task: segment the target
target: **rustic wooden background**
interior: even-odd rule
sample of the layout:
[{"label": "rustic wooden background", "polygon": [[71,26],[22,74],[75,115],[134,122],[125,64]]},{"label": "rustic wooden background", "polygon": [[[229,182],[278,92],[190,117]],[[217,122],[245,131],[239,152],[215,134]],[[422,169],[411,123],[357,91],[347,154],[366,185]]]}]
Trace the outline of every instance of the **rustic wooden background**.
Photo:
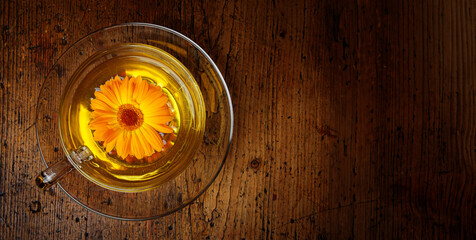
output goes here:
[{"label": "rustic wooden background", "polygon": [[[161,238],[194,239],[355,239],[473,238],[476,234],[476,98],[476,0],[380,1],[277,1],[228,0],[208,1],[70,1],[4,1],[0,5],[1,60],[0,65],[0,110],[1,114],[0,155],[0,239],[154,239]],[[174,29],[190,37],[208,52],[224,75],[232,96],[235,113],[235,132],[230,154],[222,172],[209,190],[193,204],[178,212],[157,220],[141,222],[128,222],[109,219],[87,211],[73,202],[58,187],[42,193],[34,184],[34,177],[43,168],[35,138],[35,104],[42,81],[55,59],[80,37],[103,27],[132,21],[154,23]]]}]

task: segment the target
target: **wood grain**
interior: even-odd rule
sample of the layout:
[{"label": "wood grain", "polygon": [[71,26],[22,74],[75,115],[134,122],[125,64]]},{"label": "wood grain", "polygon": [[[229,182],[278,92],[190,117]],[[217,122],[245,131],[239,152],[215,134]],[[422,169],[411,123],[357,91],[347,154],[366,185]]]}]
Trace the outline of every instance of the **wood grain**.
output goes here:
[{"label": "wood grain", "polygon": [[[424,239],[443,238],[470,239],[475,237],[476,175],[476,86],[476,25],[475,0],[452,1],[310,1],[135,1],[18,1],[0,2],[1,51],[0,80],[1,143],[0,148],[0,239],[327,239]],[[42,168],[35,136],[35,103],[44,77],[56,59],[79,38],[97,29],[124,22],[150,22],[174,29],[193,39],[208,52],[224,75],[232,96],[235,113],[235,132],[230,154],[222,172],[209,190],[194,203],[178,212],[160,219],[141,222],[127,222],[109,219],[89,212],[76,204],[57,188],[44,192],[37,189],[32,180]]]}]

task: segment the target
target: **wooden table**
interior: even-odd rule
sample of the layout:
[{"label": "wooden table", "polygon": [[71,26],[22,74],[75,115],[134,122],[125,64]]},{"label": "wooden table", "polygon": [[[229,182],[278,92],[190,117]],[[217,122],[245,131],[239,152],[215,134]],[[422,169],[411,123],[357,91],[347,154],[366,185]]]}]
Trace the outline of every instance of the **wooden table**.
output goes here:
[{"label": "wooden table", "polygon": [[[0,135],[0,239],[154,239],[165,238],[188,239],[354,239],[473,238],[476,234],[476,98],[476,1],[313,1],[134,1],[42,1],[3,1],[0,5],[1,60],[0,91],[1,130]],[[83,209],[57,188],[44,192],[36,188],[34,178],[43,167],[35,137],[35,105],[41,84],[48,70],[59,56],[79,38],[97,29],[124,22],[149,22],[175,29],[195,41],[207,51],[223,73],[231,93],[235,114],[235,131],[230,153],[224,168],[210,189],[193,204],[165,218],[141,222],[129,222],[109,219]]]}]

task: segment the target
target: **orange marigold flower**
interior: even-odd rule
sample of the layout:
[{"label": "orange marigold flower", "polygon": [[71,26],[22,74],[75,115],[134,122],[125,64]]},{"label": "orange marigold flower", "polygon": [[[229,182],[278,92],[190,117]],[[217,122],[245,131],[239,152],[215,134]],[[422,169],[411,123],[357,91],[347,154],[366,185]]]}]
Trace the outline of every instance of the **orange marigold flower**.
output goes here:
[{"label": "orange marigold flower", "polygon": [[163,93],[161,87],[150,84],[139,76],[135,77],[125,77],[123,80],[117,76],[100,86],[100,91],[94,92],[95,98],[91,100],[92,118],[89,124],[90,129],[94,130],[93,134],[95,141],[102,142],[108,152],[112,151],[115,147],[118,155],[124,159],[129,156],[134,156],[139,159],[150,156],[155,152],[161,152],[164,146],[162,138],[159,132],[164,133],[172,133],[173,129],[168,124],[173,118],[167,104],[169,100],[167,96]]}]

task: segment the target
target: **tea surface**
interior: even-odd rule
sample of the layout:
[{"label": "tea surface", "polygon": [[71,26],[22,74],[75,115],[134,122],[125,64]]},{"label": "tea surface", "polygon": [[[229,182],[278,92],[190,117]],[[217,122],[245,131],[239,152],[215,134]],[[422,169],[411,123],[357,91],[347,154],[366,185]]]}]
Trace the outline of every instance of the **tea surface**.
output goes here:
[{"label": "tea surface", "polygon": [[[107,185],[111,187],[132,186],[132,182],[144,182],[148,180],[164,181],[180,173],[190,161],[199,145],[204,132],[205,120],[205,114],[202,95],[198,86],[187,69],[178,61],[163,51],[144,45],[123,45],[114,50],[118,53],[116,55],[106,51],[103,56],[96,57],[101,63],[83,73],[75,74],[79,78],[71,81],[79,81],[79,84],[70,86],[72,92],[68,92],[60,111],[60,123],[64,146],[67,151],[72,151],[83,145],[88,147],[96,157],[92,160],[80,166],[82,171],[94,182]],[[89,124],[91,120],[91,100],[94,96],[94,92],[100,90],[98,87],[116,75],[133,77],[140,76],[151,84],[161,87],[163,92],[169,99],[168,105],[174,118],[168,125],[175,131],[165,134],[161,134],[164,142],[164,150],[143,158],[126,161],[118,156],[114,150],[108,153],[102,143],[94,140]],[[167,175],[161,180],[159,175]],[[97,60],[93,59],[92,63]]]}]

